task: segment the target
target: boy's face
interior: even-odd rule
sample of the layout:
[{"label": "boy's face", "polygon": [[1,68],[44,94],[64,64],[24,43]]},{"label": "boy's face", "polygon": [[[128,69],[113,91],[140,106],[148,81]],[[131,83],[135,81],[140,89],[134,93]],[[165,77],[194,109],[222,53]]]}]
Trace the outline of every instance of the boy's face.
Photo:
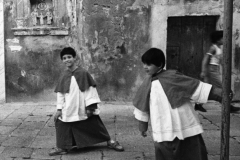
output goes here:
[{"label": "boy's face", "polygon": [[152,75],[159,71],[160,68],[153,64],[144,64],[144,68],[145,72],[149,75]]},{"label": "boy's face", "polygon": [[63,63],[69,68],[73,67],[75,63],[76,58],[69,54],[67,54],[63,56],[62,59]]}]

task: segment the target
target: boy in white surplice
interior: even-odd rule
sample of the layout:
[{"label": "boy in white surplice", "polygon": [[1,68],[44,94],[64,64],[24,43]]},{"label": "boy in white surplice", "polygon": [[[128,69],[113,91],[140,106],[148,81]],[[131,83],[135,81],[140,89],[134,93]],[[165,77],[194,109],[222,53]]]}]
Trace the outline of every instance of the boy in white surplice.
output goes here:
[{"label": "boy in white surplice", "polygon": [[61,59],[67,68],[59,80],[55,90],[57,94],[57,111],[54,117],[55,124],[56,130],[56,137],[57,147],[52,150],[49,154],[49,156],[66,154],[70,149],[74,147],[81,148],[103,142],[107,142],[107,146],[117,151],[124,151],[124,149],[117,141],[111,140],[107,130],[104,125],[100,118],[99,113],[98,103],[101,102],[98,95],[96,88],[96,83],[88,72],[76,64],[76,53],[74,49],[70,47],[67,47],[62,50],[60,54]]},{"label": "boy in white surplice", "polygon": [[165,54],[159,49],[155,48],[151,48],[143,54],[142,61],[144,65],[144,69],[149,76],[144,81],[137,92],[133,102],[135,107],[134,114],[136,119],[139,120],[139,129],[143,137],[147,136],[146,132],[148,128],[148,122],[151,121],[152,131],[155,148],[155,154],[156,160],[208,160],[207,151],[201,133],[203,133],[203,129],[201,125],[197,114],[194,108],[193,102],[206,103],[209,99],[216,100],[221,102],[222,97],[221,94],[222,90],[211,85],[190,77],[184,75],[174,70],[164,70],[165,62]]}]

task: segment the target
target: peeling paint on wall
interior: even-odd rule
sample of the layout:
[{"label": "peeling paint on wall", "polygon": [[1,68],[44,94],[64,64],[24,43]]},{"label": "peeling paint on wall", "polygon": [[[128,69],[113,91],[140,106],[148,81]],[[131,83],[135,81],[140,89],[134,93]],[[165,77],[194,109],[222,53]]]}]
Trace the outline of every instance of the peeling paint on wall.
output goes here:
[{"label": "peeling paint on wall", "polygon": [[139,64],[139,56],[135,55],[141,55],[148,45],[149,37],[148,31],[149,29],[150,8],[149,1],[135,1],[131,0],[125,1],[97,1],[92,0],[88,1],[84,1],[83,5],[85,6],[84,15],[86,20],[84,26],[86,40],[87,50],[91,56],[89,58],[88,54],[83,55],[86,59],[91,58],[92,65],[88,68],[93,74],[98,84],[100,96],[104,100],[130,100],[133,95],[132,89],[135,85],[136,74],[140,73],[136,70],[142,69],[137,67]]}]

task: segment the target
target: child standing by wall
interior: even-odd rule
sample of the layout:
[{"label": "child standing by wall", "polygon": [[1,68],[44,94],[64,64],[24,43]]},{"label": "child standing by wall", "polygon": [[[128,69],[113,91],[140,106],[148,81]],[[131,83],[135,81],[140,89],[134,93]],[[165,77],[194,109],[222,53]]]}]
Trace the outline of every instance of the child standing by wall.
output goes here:
[{"label": "child standing by wall", "polygon": [[203,133],[203,129],[201,125],[197,114],[191,101],[202,103],[206,103],[208,99],[213,99],[221,102],[221,89],[216,88],[211,85],[183,75],[174,70],[164,70],[165,62],[165,57],[163,52],[159,49],[155,48],[151,48],[143,54],[142,59],[145,70],[149,76],[144,81],[137,93],[133,102],[135,107],[134,114],[136,119],[139,120],[139,129],[143,137],[147,136],[146,132],[148,127],[148,121],[151,120],[152,131],[155,148],[155,154],[156,160],[208,160],[207,151],[201,133]]},{"label": "child standing by wall", "polygon": [[49,154],[49,156],[66,154],[72,147],[80,148],[93,145],[99,143],[103,142],[107,142],[107,146],[118,151],[124,151],[124,149],[118,142],[111,139],[107,130],[104,125],[99,116],[99,111],[98,104],[100,101],[96,88],[96,84],[90,74],[82,68],[78,67],[76,63],[76,53],[74,49],[70,47],[63,49],[60,54],[61,59],[68,69],[64,72],[57,85],[55,91],[57,94],[57,111],[54,117],[55,124],[56,130],[56,148],[52,150]]}]

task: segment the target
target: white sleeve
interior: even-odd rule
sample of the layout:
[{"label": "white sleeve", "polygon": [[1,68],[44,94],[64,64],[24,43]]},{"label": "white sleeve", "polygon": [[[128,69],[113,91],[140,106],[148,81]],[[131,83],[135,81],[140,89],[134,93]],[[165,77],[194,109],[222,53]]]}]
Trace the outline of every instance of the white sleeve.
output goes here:
[{"label": "white sleeve", "polygon": [[57,92],[57,109],[62,109],[64,107],[65,103],[65,95],[59,92]]},{"label": "white sleeve", "polygon": [[147,122],[148,122],[150,117],[148,113],[147,112],[143,112],[136,108],[135,107],[134,112],[135,118],[140,121]]},{"label": "white sleeve", "polygon": [[101,102],[96,88],[91,86],[90,85],[89,89],[83,92],[84,96],[85,102],[86,107],[90,105],[95,103],[99,103]]},{"label": "white sleeve", "polygon": [[200,82],[198,87],[194,93],[191,98],[192,100],[198,103],[207,103],[209,94],[211,90],[212,86],[212,85],[207,83],[201,82]]}]

